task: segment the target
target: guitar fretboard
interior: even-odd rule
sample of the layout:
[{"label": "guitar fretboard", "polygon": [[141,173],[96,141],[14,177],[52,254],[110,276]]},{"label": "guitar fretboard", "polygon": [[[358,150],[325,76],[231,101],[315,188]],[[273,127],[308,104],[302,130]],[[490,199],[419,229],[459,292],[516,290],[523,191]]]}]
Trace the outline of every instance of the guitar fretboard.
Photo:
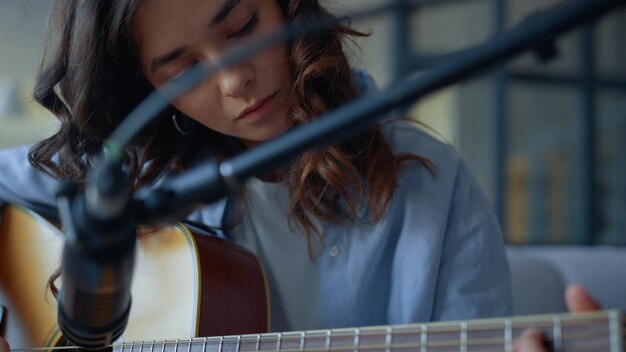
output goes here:
[{"label": "guitar fretboard", "polygon": [[617,310],[580,314],[550,315],[438,323],[323,330],[199,338],[188,340],[153,341],[136,343],[123,343],[113,346],[114,352],[237,352],[252,351],[275,352],[362,351],[372,352],[415,351],[419,352],[434,351],[512,351],[514,341],[524,329],[533,328],[542,330],[555,351],[600,351],[623,352],[625,344],[625,322],[623,317]]}]

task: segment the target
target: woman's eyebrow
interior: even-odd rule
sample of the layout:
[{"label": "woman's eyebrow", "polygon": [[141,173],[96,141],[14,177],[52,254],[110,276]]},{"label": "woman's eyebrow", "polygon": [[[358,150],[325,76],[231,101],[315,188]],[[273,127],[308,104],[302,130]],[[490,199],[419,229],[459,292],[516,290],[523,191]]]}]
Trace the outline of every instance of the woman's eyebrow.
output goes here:
[{"label": "woman's eyebrow", "polygon": [[224,21],[235,7],[242,1],[240,0],[226,0],[222,6],[218,11],[210,23],[210,26],[214,26]]},{"label": "woman's eyebrow", "polygon": [[150,66],[150,70],[153,74],[162,66],[176,59],[182,55],[187,49],[183,47],[179,47],[165,54],[159,56],[153,59]]}]

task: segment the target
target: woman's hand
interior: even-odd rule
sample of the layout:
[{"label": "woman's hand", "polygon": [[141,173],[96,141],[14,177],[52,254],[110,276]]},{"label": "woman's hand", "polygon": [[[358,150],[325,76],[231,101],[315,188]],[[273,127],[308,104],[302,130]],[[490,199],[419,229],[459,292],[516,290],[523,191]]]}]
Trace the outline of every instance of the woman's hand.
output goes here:
[{"label": "woman's hand", "polygon": [[[579,285],[572,285],[567,288],[565,295],[566,304],[571,312],[587,312],[601,309],[601,307],[591,296],[583,286]],[[545,345],[545,339],[543,334],[541,331],[534,329],[526,329],[523,333],[519,340],[516,341],[514,347],[514,351],[519,352],[547,352],[548,350]]]},{"label": "woman's hand", "polygon": [[9,346],[8,344],[4,338],[0,337],[0,352],[9,352],[10,350]]}]

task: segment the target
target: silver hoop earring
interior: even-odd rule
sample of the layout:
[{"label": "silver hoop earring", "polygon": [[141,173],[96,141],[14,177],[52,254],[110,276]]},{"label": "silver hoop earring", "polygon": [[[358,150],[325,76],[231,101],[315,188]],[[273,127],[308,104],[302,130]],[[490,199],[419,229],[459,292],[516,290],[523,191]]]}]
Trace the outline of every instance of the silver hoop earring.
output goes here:
[{"label": "silver hoop earring", "polygon": [[189,131],[187,131],[182,128],[181,127],[178,121],[178,115],[174,114],[172,114],[172,121],[175,128],[181,135],[185,136],[189,134]]}]

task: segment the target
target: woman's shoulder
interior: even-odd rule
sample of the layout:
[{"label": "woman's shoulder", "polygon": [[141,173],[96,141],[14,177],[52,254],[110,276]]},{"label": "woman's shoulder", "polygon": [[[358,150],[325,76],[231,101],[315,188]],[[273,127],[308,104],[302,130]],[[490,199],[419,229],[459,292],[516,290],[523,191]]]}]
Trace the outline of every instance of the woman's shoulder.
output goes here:
[{"label": "woman's shoulder", "polygon": [[28,158],[28,154],[30,149],[30,145],[23,145],[21,146],[3,149],[0,149],[0,181],[10,182],[15,180],[16,177],[22,178],[24,176],[35,172],[35,169],[31,166]]},{"label": "woman's shoulder", "polygon": [[404,154],[410,154],[423,158],[432,167],[428,168],[423,163],[415,162],[403,167],[397,177],[398,187],[402,191],[397,200],[402,202],[420,205],[418,209],[433,207],[440,209],[450,209],[445,214],[450,217],[450,223],[455,223],[466,217],[470,213],[486,211],[491,212],[489,202],[484,196],[481,189],[471,171],[452,145],[445,143],[414,121],[406,120],[391,120],[382,127],[383,133],[395,155]]},{"label": "woman's shoulder", "polygon": [[18,146],[0,149],[0,160],[4,161],[7,160],[12,159],[17,157],[20,158],[24,156],[27,156],[29,150],[31,146],[29,145],[22,145]]},{"label": "woman's shoulder", "polygon": [[355,87],[360,95],[367,95],[375,93],[379,91],[376,82],[368,71],[362,68],[355,67],[351,68],[352,78]]},{"label": "woman's shoulder", "polygon": [[420,123],[406,118],[392,118],[381,124],[381,131],[389,144],[394,154],[412,154],[426,159],[437,168],[445,167],[443,165],[457,165],[462,160],[453,146],[439,139],[434,131],[429,131],[427,126],[420,125]]},{"label": "woman's shoulder", "polygon": [[10,203],[22,204],[32,208],[36,205],[40,205],[48,207],[54,207],[55,202],[54,191],[58,182],[48,175],[36,169],[30,164],[28,156],[31,145],[24,145],[22,146],[0,150],[0,200]]}]

